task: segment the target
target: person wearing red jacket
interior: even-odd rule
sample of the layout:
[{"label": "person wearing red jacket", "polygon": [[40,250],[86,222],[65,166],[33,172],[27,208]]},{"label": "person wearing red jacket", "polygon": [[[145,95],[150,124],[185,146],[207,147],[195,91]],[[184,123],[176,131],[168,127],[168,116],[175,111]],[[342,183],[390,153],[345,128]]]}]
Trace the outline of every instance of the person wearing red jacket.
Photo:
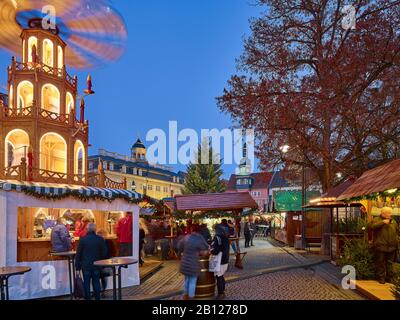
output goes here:
[{"label": "person wearing red jacket", "polygon": [[90,219],[86,217],[84,217],[79,224],[77,222],[76,225],[76,230],[73,235],[76,237],[83,238],[87,233],[87,227],[90,222]]},{"label": "person wearing red jacket", "polygon": [[133,248],[132,244],[133,234],[132,232],[133,228],[132,213],[128,212],[125,216],[119,220],[116,227],[116,231],[118,239],[119,245],[119,256],[123,257],[124,256],[132,256],[133,252]]}]

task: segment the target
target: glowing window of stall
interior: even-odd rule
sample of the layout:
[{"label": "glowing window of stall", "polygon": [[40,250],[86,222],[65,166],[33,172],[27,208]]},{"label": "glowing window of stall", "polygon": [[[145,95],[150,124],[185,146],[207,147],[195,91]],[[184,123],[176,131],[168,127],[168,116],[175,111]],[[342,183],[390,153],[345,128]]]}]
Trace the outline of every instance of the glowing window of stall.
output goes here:
[{"label": "glowing window of stall", "polygon": [[33,53],[33,46],[35,46],[37,51],[37,43],[38,41],[36,37],[33,36],[28,39],[28,62],[33,62],[32,51]]},{"label": "glowing window of stall", "polygon": [[42,109],[53,113],[60,114],[60,93],[58,89],[54,85],[50,84],[45,84],[42,88]]},{"label": "glowing window of stall", "polygon": [[17,88],[17,93],[18,109],[22,109],[32,107],[33,101],[33,93],[34,89],[32,83],[28,81],[24,81],[20,82]]},{"label": "glowing window of stall", "polygon": [[43,135],[40,141],[40,169],[54,172],[63,173],[67,173],[67,146],[66,142],[63,137],[55,133],[48,133]]},{"label": "glowing window of stall", "polygon": [[9,132],[6,137],[5,142],[5,161],[6,167],[10,167],[18,165],[21,163],[21,159],[24,157],[26,158],[29,146],[29,136],[24,130],[16,129]]},{"label": "glowing window of stall", "polygon": [[45,39],[43,42],[43,60],[44,64],[48,66],[53,67],[53,65],[54,57],[53,59],[54,46],[52,41],[48,39]]}]

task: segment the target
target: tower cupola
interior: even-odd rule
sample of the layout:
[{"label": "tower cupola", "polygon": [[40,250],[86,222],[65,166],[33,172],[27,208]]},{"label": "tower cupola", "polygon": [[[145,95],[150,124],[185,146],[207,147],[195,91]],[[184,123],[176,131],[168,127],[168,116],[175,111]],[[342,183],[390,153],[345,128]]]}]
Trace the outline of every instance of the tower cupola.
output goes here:
[{"label": "tower cupola", "polygon": [[131,149],[131,155],[133,160],[135,161],[139,161],[146,162],[146,148],[145,146],[139,138],[138,138],[136,142],[134,144]]}]

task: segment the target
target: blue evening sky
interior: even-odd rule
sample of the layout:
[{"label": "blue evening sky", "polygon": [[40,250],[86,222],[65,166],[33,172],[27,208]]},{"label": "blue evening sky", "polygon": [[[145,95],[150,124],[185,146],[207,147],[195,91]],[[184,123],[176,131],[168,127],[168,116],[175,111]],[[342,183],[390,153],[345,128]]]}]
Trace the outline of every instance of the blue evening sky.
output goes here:
[{"label": "blue evening sky", "polygon": [[[235,61],[243,50],[243,38],[249,34],[249,18],[259,15],[262,8],[253,6],[250,0],[114,0],[113,5],[121,14],[125,20],[128,28],[128,44],[125,54],[119,61],[111,63],[99,69],[80,72],[68,69],[69,73],[78,75],[82,92],[84,88],[87,72],[92,74],[94,88],[96,95],[86,100],[86,116],[90,122],[90,154],[97,154],[98,147],[128,155],[131,146],[139,135],[144,141],[147,132],[153,128],[160,128],[168,132],[168,120],[178,120],[178,129],[193,128],[200,134],[200,129],[228,128],[232,125],[229,116],[220,113],[215,98],[221,94],[229,78],[235,71]],[[7,79],[6,67],[10,64],[11,53],[0,50],[0,85],[5,86]],[[236,165],[224,166],[225,178],[234,172]],[[184,166],[177,165],[174,169],[185,170]]]}]

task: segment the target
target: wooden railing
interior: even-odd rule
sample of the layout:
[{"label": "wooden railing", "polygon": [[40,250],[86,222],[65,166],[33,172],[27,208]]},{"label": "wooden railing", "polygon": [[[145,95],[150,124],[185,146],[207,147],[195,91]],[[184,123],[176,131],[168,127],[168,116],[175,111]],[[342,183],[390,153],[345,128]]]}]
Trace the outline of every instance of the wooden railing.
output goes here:
[{"label": "wooden railing", "polygon": [[4,169],[4,177],[7,179],[15,179],[19,180],[20,176],[20,172],[21,172],[20,168],[21,166],[19,165],[14,166],[8,167]]},{"label": "wooden railing", "polygon": [[42,169],[35,169],[34,167],[33,172],[35,172],[35,171],[39,173],[39,177],[41,182],[53,183],[66,182],[68,177],[69,176],[65,173],[56,172],[48,170]]},{"label": "wooden railing", "polygon": [[104,175],[100,173],[101,174],[93,174],[89,176],[88,181],[88,185],[96,187],[104,188],[117,189],[121,189],[123,190],[127,188],[127,182],[125,177],[122,182],[115,181]]},{"label": "wooden railing", "polygon": [[98,174],[89,175],[87,179],[85,174],[75,174],[69,175],[66,173],[62,173],[44,169],[28,167],[25,158],[23,158],[20,165],[12,166],[4,169],[2,177],[6,179],[24,181],[31,181],[47,183],[66,183],[86,186],[87,185],[101,188],[120,189],[127,189],[127,182],[125,177],[122,182],[115,181],[106,176],[103,171]]},{"label": "wooden railing", "polygon": [[41,109],[39,113],[40,117],[44,119],[49,120],[55,121],[67,124],[69,119],[69,115],[67,114],[60,114],[43,109]]},{"label": "wooden railing", "polygon": [[126,189],[126,185],[127,185],[126,181],[126,177],[122,182],[118,182],[113,180],[106,176],[104,181],[105,183],[104,187],[106,188],[117,189]]},{"label": "wooden railing", "polygon": [[12,65],[11,67],[16,71],[33,71],[40,72],[44,73],[48,75],[52,75],[56,77],[64,77],[64,78],[68,84],[75,88],[77,87],[77,78],[71,76],[66,72],[65,68],[58,68],[52,67],[42,63],[32,64],[34,63],[25,63],[14,60],[12,60]]},{"label": "wooden railing", "polygon": [[3,109],[4,115],[5,117],[12,118],[31,117],[32,115],[32,106],[25,108],[5,108]]}]

